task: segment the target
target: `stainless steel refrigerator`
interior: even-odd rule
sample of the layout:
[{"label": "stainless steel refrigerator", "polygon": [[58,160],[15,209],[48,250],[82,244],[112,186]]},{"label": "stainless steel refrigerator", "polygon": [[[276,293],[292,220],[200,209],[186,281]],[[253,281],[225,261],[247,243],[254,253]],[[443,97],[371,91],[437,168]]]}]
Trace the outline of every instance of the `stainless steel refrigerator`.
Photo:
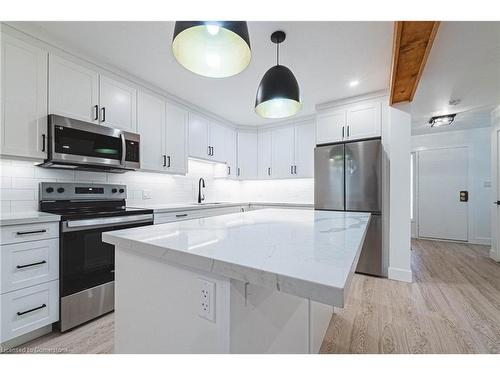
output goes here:
[{"label": "stainless steel refrigerator", "polygon": [[315,147],[315,178],[314,193],[315,210],[326,210],[368,212],[372,214],[368,230],[358,263],[356,272],[378,276],[385,276],[382,253],[382,148],[380,139],[365,140],[321,146]]}]

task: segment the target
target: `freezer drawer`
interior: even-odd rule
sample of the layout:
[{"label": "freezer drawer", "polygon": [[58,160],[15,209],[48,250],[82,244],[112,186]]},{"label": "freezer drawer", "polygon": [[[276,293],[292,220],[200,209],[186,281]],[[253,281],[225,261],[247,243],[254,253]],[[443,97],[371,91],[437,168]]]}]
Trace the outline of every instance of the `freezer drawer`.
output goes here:
[{"label": "freezer drawer", "polygon": [[318,147],[315,149],[314,194],[314,201],[315,209],[326,210],[344,210],[344,144]]},{"label": "freezer drawer", "polygon": [[375,212],[382,212],[381,204],[382,200],[381,188],[382,180],[381,172],[382,166],[381,162],[382,154],[382,149],[380,140],[376,139],[345,144],[345,210],[350,211]]},{"label": "freezer drawer", "polygon": [[386,276],[384,272],[382,252],[382,215],[378,214],[372,214],[367,232],[356,270],[357,273],[359,273],[383,277]]}]

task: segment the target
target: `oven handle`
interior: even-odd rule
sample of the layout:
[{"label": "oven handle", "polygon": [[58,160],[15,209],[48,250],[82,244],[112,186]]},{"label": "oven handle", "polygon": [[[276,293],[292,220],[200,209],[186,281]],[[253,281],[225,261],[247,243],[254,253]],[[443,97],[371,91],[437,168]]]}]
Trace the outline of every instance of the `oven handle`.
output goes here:
[{"label": "oven handle", "polygon": [[122,132],[120,135],[122,146],[122,155],[121,164],[124,168],[125,165],[126,159],[126,143],[125,136]]},{"label": "oven handle", "polygon": [[92,219],[74,220],[62,221],[62,231],[65,232],[89,229],[89,227],[95,228],[102,227],[111,227],[126,224],[142,223],[149,222],[153,225],[153,214],[143,214],[139,215],[124,216],[116,217],[100,218]]}]

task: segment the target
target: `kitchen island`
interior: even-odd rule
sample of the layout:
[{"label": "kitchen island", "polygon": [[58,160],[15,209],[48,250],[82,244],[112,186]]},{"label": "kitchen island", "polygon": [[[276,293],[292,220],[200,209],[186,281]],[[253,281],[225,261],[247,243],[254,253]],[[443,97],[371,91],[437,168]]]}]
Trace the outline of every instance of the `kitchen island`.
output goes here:
[{"label": "kitchen island", "polygon": [[265,209],[256,211],[231,214],[104,233],[103,240],[115,246],[115,353],[317,353],[333,311],[333,306],[342,307],[361,251],[370,217],[369,213],[362,213],[283,209]]}]

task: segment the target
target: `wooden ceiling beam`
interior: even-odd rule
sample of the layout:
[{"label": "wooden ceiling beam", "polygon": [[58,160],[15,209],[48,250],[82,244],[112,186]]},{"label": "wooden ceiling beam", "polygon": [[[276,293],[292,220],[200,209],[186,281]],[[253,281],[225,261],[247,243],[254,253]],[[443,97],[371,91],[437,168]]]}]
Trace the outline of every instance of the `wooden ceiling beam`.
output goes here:
[{"label": "wooden ceiling beam", "polygon": [[414,96],[423,71],[440,23],[439,21],[396,21],[394,27],[390,91],[390,105],[403,102],[411,102]]}]

